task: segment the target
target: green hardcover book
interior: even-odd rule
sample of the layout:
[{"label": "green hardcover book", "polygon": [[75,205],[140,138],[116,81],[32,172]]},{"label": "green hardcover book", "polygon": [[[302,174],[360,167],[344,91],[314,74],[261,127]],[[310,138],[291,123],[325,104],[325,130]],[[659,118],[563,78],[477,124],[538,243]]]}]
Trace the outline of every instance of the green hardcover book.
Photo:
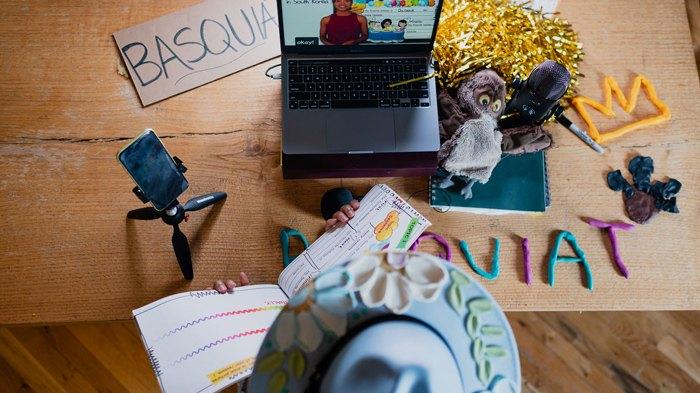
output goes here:
[{"label": "green hardcover book", "polygon": [[495,167],[487,184],[475,183],[472,189],[473,198],[465,199],[459,194],[459,190],[455,186],[445,189],[437,188],[435,176],[430,178],[430,206],[446,211],[460,211],[485,214],[533,213],[544,212],[550,203],[546,158],[545,152],[541,152],[512,156],[505,156]]}]

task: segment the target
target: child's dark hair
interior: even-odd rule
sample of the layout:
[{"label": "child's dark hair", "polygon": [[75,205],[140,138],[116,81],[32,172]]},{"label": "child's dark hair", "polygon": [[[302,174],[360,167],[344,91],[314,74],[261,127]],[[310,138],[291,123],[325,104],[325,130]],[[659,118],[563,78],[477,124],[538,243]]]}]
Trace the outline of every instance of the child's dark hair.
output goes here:
[{"label": "child's dark hair", "polygon": [[385,23],[389,22],[388,23],[390,26],[392,22],[391,19],[387,19],[389,18],[385,19],[381,22],[381,27],[383,28],[385,27]]},{"label": "child's dark hair", "polygon": [[407,21],[403,19],[401,20],[399,20],[397,24],[399,24],[403,23],[407,25]]}]

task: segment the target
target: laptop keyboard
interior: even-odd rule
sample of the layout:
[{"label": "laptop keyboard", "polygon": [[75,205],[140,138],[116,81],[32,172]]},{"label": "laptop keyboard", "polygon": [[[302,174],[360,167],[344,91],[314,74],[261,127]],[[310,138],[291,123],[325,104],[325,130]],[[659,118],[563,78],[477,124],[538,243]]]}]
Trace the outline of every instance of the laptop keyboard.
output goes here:
[{"label": "laptop keyboard", "polygon": [[390,88],[391,84],[427,75],[426,58],[401,58],[399,59],[367,59],[307,60],[288,60],[288,71],[289,81],[288,85],[289,109],[370,108],[411,107],[430,107],[428,81],[413,82]]}]

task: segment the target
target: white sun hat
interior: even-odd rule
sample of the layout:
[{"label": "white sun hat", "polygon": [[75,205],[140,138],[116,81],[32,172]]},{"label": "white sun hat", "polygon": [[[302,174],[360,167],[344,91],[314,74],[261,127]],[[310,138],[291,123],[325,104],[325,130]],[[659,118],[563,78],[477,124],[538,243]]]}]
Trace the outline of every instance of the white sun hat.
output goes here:
[{"label": "white sun hat", "polygon": [[429,254],[406,252],[381,252],[366,254],[321,274],[293,297],[275,321],[266,337],[256,360],[249,391],[270,393],[287,392],[412,392],[520,392],[521,378],[517,347],[508,321],[498,305],[483,287],[449,262]]}]

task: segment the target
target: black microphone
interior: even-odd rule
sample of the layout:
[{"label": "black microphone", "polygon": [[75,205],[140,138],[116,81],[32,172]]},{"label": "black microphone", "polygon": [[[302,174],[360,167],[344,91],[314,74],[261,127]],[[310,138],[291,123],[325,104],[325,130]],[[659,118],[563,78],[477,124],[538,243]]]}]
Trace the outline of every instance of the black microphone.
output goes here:
[{"label": "black microphone", "polygon": [[502,128],[508,128],[525,125],[541,125],[551,117],[558,106],[559,101],[567,91],[570,80],[570,74],[565,67],[553,60],[546,60],[533,69],[528,78],[524,81],[516,78],[513,84],[515,90],[510,101],[506,105],[500,124]]},{"label": "black microphone", "polygon": [[553,116],[558,122],[571,131],[597,152],[603,153],[603,148],[592,140],[588,135],[577,127],[567,118],[563,114],[563,108],[559,103],[569,87],[571,76],[569,72],[564,66],[553,60],[545,60],[533,69],[527,79],[523,81],[517,78],[513,81],[514,92],[511,99],[506,105],[503,115],[499,121],[500,128],[504,129],[527,125],[541,125]]}]

